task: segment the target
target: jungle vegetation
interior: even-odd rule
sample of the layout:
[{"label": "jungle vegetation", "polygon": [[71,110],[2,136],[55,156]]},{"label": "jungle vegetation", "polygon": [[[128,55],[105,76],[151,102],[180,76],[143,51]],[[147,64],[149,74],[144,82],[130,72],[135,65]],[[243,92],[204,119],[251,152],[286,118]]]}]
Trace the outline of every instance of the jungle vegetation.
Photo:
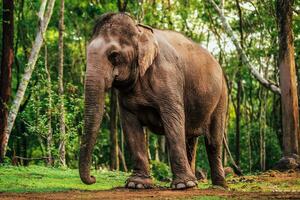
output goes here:
[{"label": "jungle vegetation", "polygon": [[[0,50],[1,67],[0,78],[0,162],[7,164],[27,166],[32,164],[77,168],[80,138],[83,133],[84,78],[86,63],[86,47],[89,41],[95,20],[103,13],[126,11],[139,22],[157,28],[179,31],[205,47],[217,58],[226,75],[229,92],[229,102],[226,139],[234,161],[245,174],[270,169],[277,165],[282,158],[291,158],[299,164],[300,148],[299,116],[298,101],[300,68],[300,1],[288,0],[139,0],[41,0],[37,1],[21,0],[4,0],[0,2],[2,10],[0,14]],[[127,172],[131,170],[131,162],[120,123],[116,90],[111,90],[105,98],[106,111],[93,155],[93,168],[98,169],[119,170]],[[145,129],[149,155],[153,168],[161,172],[157,175],[170,176],[168,165],[168,152],[164,136],[158,136]],[[197,168],[209,170],[203,140],[200,136],[197,157]],[[228,153],[224,150],[224,165],[229,166],[233,164]],[[295,167],[292,162],[288,167]]]}]

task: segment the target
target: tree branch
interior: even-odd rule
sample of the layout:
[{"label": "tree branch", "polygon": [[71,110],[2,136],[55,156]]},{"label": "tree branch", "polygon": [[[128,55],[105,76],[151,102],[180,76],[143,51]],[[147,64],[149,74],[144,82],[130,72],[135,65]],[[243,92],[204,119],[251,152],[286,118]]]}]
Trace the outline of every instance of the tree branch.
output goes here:
[{"label": "tree branch", "polygon": [[222,11],[214,1],[215,0],[209,0],[209,1],[217,12],[221,19],[223,27],[225,31],[230,38],[234,45],[235,45],[236,49],[240,55],[244,63],[250,71],[250,72],[254,77],[257,80],[266,88],[277,94],[281,95],[281,91],[279,87],[273,83],[263,77],[254,66],[253,67],[249,60],[249,59],[243,50],[238,41],[234,35],[233,31],[226,19]]}]

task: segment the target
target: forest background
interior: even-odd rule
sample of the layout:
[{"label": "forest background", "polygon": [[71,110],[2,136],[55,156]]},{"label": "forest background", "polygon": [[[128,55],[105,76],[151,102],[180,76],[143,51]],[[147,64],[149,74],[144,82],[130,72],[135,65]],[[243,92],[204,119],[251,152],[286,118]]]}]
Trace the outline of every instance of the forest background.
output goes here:
[{"label": "forest background", "polygon": [[[86,47],[90,38],[95,19],[103,13],[125,11],[136,18],[137,22],[161,29],[168,29],[181,32],[206,48],[217,58],[226,75],[229,92],[229,106],[226,138],[234,161],[233,163],[224,149],[224,166],[236,163],[245,174],[273,168],[283,156],[295,158],[299,155],[299,122],[298,95],[300,87],[296,76],[300,77],[300,1],[262,0],[232,0],[228,1],[196,0],[181,0],[177,1],[167,0],[116,1],[100,0],[76,0],[48,1],[2,0],[0,4],[3,9],[0,15],[2,41],[0,42],[1,74],[0,91],[1,100],[0,114],[1,163],[26,166],[33,164],[77,168],[80,138],[83,133],[84,80],[86,62]],[[106,169],[127,171],[131,169],[131,162],[122,131],[116,98],[116,91],[110,91],[106,97],[106,111],[93,155],[93,168],[98,169]],[[158,136],[145,129],[152,168],[156,168],[162,176],[170,176],[168,164],[168,152],[164,136]],[[204,139],[200,136],[197,157],[197,167],[210,171],[205,150]],[[15,122],[10,121],[15,114]],[[46,20],[50,20],[48,27]]]}]

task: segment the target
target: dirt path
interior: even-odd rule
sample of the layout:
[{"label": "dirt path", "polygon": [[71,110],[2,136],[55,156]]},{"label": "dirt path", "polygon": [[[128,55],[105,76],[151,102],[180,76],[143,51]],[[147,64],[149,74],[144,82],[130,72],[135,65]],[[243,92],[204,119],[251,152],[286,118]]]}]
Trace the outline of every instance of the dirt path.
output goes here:
[{"label": "dirt path", "polygon": [[139,191],[117,188],[119,189],[115,189],[104,191],[92,191],[94,192],[80,191],[57,192],[49,193],[0,193],[0,199],[9,200],[13,199],[16,200],[30,199],[34,200],[39,199],[49,200],[56,199],[62,200],[67,199],[125,199],[127,200],[132,199],[191,199],[197,197],[201,197],[214,196],[223,197],[227,199],[300,199],[300,192],[236,192],[224,191],[216,189],[207,189],[205,190],[195,189],[184,191],[175,191],[168,189],[156,189]]}]

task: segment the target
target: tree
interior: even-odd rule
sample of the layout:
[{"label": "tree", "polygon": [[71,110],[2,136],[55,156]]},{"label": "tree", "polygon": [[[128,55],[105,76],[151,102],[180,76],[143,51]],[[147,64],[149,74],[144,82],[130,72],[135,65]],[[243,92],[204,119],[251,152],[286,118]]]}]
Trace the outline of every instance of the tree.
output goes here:
[{"label": "tree", "polygon": [[[65,147],[67,166],[72,168],[77,166],[80,137],[83,133],[84,87],[84,77],[86,62],[86,47],[89,41],[95,17],[109,11],[125,11],[129,13],[139,22],[160,29],[167,29],[179,31],[201,45],[206,46],[219,62],[226,75],[229,91],[228,128],[226,139],[228,145],[224,145],[224,158],[227,158],[227,166],[239,168],[233,164],[235,159],[239,157],[239,165],[245,173],[271,168],[281,157],[283,150],[282,133],[282,117],[280,97],[278,51],[278,26],[276,14],[276,7],[269,3],[277,1],[244,1],[238,0],[226,1],[222,0],[196,1],[130,1],[126,0],[104,1],[82,1],[64,0],[63,61],[63,95],[58,95],[60,83],[58,79],[60,61],[58,48],[59,42],[60,1],[56,6],[52,18],[45,36],[43,54],[36,63],[33,70],[28,63],[32,47],[36,49],[31,52],[38,53],[34,39],[44,23],[40,23],[36,16],[40,6],[40,19],[47,17],[42,12],[47,12],[51,0],[29,1],[14,1],[14,60],[12,72],[12,79],[11,100],[19,98],[20,106],[17,112],[13,101],[8,101],[10,116],[18,112],[11,134],[7,156],[7,162],[11,158],[17,160],[20,165],[29,165],[41,158],[46,161],[56,158],[59,165],[60,150],[59,145],[65,138]],[[129,152],[124,147],[122,128],[120,124],[121,116],[106,112],[101,127],[101,140],[97,140],[93,158],[95,168],[110,165],[115,159],[117,145],[120,170],[130,170],[131,165]],[[151,154],[151,158],[168,163],[168,151],[164,137],[150,134],[149,147]],[[198,147],[197,167],[208,168],[208,163],[206,157],[201,155],[204,150],[204,141],[200,139]],[[61,102],[64,102],[66,138],[60,137],[60,130]],[[300,63],[300,44],[295,36],[294,46],[295,50],[295,63]],[[294,35],[298,36],[300,32],[299,20],[294,13],[293,22]],[[106,110],[113,111],[117,106],[112,99],[106,98],[105,102]],[[294,1],[293,12],[297,14],[300,1]],[[27,87],[22,78],[24,70],[29,82]],[[0,41],[1,51],[8,46],[3,44],[2,37]],[[220,10],[220,15],[212,2],[217,2]],[[0,53],[0,67],[2,67],[1,58],[6,56]],[[1,24],[0,30],[1,34],[8,29],[3,29]],[[237,1],[240,5],[241,13],[239,13]],[[19,86],[25,90],[17,92]],[[117,128],[113,118],[117,117]],[[8,126],[13,125],[10,121],[8,116]],[[237,132],[241,136],[236,140]],[[295,66],[299,76],[300,70]],[[239,29],[242,20],[242,31]],[[25,96],[20,100],[22,92]],[[63,96],[64,100],[59,99]]]},{"label": "tree", "polygon": [[251,74],[253,75],[256,80],[260,82],[260,84],[261,84],[268,89],[277,94],[279,94],[281,93],[280,88],[279,88],[273,83],[263,77],[251,64],[249,59],[243,50],[238,41],[234,35],[233,31],[226,19],[224,15],[224,14],[219,7],[214,1],[215,0],[209,0],[220,17],[222,21],[222,25],[225,31],[230,38],[233,43],[236,47],[237,50],[239,54],[242,58],[245,65],[249,69]]},{"label": "tree", "polygon": [[39,52],[43,42],[45,32],[46,32],[48,25],[52,15],[55,0],[49,0],[47,7],[46,12],[45,11],[47,0],[43,0],[38,14],[39,18],[39,27],[35,39],[35,41],[31,50],[30,56],[26,67],[18,88],[15,98],[9,111],[8,119],[8,123],[4,131],[1,148],[1,155],[0,157],[4,157],[6,153],[6,149],[12,129],[22,101],[33,71],[35,67],[36,61],[37,61]]},{"label": "tree", "polygon": [[117,0],[118,8],[119,12],[126,12],[127,5],[128,1],[126,0]]},{"label": "tree", "polygon": [[61,0],[60,6],[59,23],[59,46],[58,44],[59,50],[59,63],[58,74],[59,94],[59,102],[60,114],[59,118],[60,130],[60,143],[59,148],[60,162],[62,166],[66,166],[66,152],[65,148],[66,144],[66,139],[65,122],[65,118],[64,97],[64,88],[63,81],[64,61],[64,40],[63,42],[64,34],[64,0]]},{"label": "tree", "polygon": [[118,152],[119,154],[118,140],[117,121],[118,108],[117,93],[116,89],[111,89],[110,108],[110,151],[110,168],[113,170],[119,170],[119,159]]},{"label": "tree", "polygon": [[3,45],[2,52],[1,66],[0,77],[0,163],[4,161],[4,150],[5,142],[4,138],[5,134],[4,131],[7,127],[8,111],[8,106],[11,94],[12,67],[14,58],[14,51],[13,47],[14,43],[14,1],[12,0],[3,0],[3,24],[2,47]]},{"label": "tree", "polygon": [[[276,11],[279,28],[279,53],[278,62],[280,73],[280,86],[282,94],[281,97],[282,115],[283,137],[283,153],[284,157],[299,157],[299,124],[298,101],[297,88],[296,75],[294,51],[294,44],[292,23],[293,15],[293,8],[294,0],[276,0]],[[283,159],[278,163],[282,163]]]},{"label": "tree", "polygon": [[166,143],[165,136],[158,136],[158,142],[157,140],[159,160],[162,162],[167,162],[166,155]]},{"label": "tree", "polygon": [[[236,102],[237,100],[236,107],[236,149],[235,153],[236,153],[235,159],[236,157],[236,163],[239,167],[240,161],[240,130],[241,114],[242,86],[242,79],[241,75],[242,75],[241,71],[243,64],[243,59],[241,55],[239,55],[239,69],[238,69],[236,77],[237,77],[237,89]],[[236,6],[238,11],[239,21],[240,44],[242,51],[244,48],[244,43],[243,24],[242,11],[241,9],[239,0],[236,0]]]},{"label": "tree", "polygon": [[[119,170],[119,157],[118,134],[117,126],[118,106],[118,99],[117,90],[113,88],[111,89],[110,104],[110,168],[113,170]],[[127,1],[118,0],[117,3],[118,9],[121,13],[126,11]]]},{"label": "tree", "polygon": [[48,63],[48,54],[47,45],[45,41],[45,63],[45,69],[47,76],[47,82],[48,100],[48,107],[47,111],[48,123],[48,131],[46,140],[47,142],[47,157],[48,157],[47,161],[47,165],[51,166],[52,164],[52,152],[51,152],[53,140],[52,142],[53,135],[52,132],[52,100],[51,81],[50,66]]}]

